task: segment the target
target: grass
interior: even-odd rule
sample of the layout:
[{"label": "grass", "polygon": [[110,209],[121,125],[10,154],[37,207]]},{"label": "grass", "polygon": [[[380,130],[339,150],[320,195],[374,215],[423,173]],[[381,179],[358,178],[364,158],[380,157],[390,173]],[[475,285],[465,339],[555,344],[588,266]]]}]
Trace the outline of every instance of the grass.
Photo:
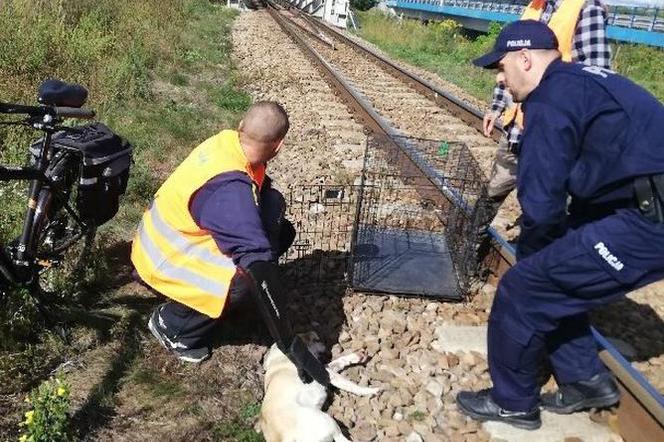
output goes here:
[{"label": "grass", "polygon": [[[204,0],[41,0],[4,0],[0,9],[0,102],[35,103],[36,91],[43,78],[54,77],[83,84],[90,90],[88,105],[97,111],[98,118],[132,143],[135,149],[130,181],[118,215],[100,229],[98,250],[91,260],[96,264],[79,299],[87,308],[67,325],[71,341],[66,343],[45,326],[25,290],[15,290],[0,298],[0,393],[20,398],[63,361],[79,358],[85,351],[103,348],[117,342],[127,342],[126,351],[108,355],[115,360],[105,378],[90,393],[75,420],[83,428],[94,419],[103,427],[109,409],[117,405],[114,399],[124,384],[137,385],[155,401],[180,400],[187,391],[186,385],[140,363],[143,353],[138,342],[150,300],[136,305],[119,300],[124,297],[135,298],[135,294],[120,293],[116,288],[129,281],[128,244],[144,210],[160,184],[195,145],[224,128],[234,127],[252,100],[238,86],[238,78],[231,60],[230,26],[238,13]],[[5,241],[16,236],[20,228],[25,204],[25,185],[0,185],[3,210],[0,214],[0,240]],[[23,164],[31,141],[37,134],[28,130],[0,126],[0,164]],[[242,415],[228,423],[234,427],[215,429],[218,434],[230,434],[238,440],[258,440],[242,434],[254,433],[246,418]],[[18,404],[0,419],[0,435],[16,436],[16,426],[8,423],[19,418],[23,406],[17,398]]]},{"label": "grass", "polygon": [[144,367],[140,367],[132,373],[128,379],[128,381],[136,384],[145,386],[152,395],[156,398],[164,397],[167,398],[171,398],[183,395],[185,391],[179,382],[162,377],[161,374],[152,369]]},{"label": "grass", "polygon": [[408,419],[411,421],[415,421],[419,422],[424,421],[426,417],[426,413],[422,412],[423,411],[416,410],[409,414]]},{"label": "grass", "polygon": [[[436,73],[442,78],[460,87],[480,100],[489,101],[496,80],[493,73],[472,66],[471,61],[490,49],[500,28],[498,24],[492,24],[489,33],[472,38],[466,35],[460,26],[452,20],[445,20],[425,25],[415,20],[405,19],[399,20],[373,10],[358,13],[360,21],[359,36],[373,43],[392,56]],[[619,73],[628,77],[654,94],[660,101],[664,100],[664,83],[660,78],[664,68],[664,53],[661,49],[630,44],[612,43],[613,58],[613,68]]]},{"label": "grass", "polygon": [[236,419],[226,422],[222,422],[215,425],[212,430],[212,437],[214,441],[243,442],[263,442],[264,440],[262,436],[254,431],[251,424],[258,415],[260,411],[260,404],[256,403],[252,403],[245,406],[241,411],[239,415]]},{"label": "grass", "polygon": [[664,50],[658,48],[641,46],[630,44],[613,45],[613,50],[614,58],[612,66],[618,72],[626,76],[647,89],[661,101],[664,101],[664,83],[661,78],[661,73],[664,72]]},{"label": "grass", "polygon": [[497,25],[492,26],[490,34],[472,39],[465,37],[462,27],[452,20],[445,20],[424,25],[415,20],[396,20],[374,10],[366,12],[358,13],[360,22],[359,36],[373,43],[392,56],[436,73],[445,79],[459,86],[478,98],[485,99],[495,82],[495,75],[483,70],[473,68],[470,62],[490,49],[496,36],[500,29]]}]

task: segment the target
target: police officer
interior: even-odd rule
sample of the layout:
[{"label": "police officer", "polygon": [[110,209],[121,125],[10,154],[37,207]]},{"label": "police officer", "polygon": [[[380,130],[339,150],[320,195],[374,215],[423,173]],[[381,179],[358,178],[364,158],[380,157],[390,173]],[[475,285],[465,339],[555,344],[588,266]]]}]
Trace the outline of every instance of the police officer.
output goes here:
[{"label": "police officer", "polygon": [[[461,411],[475,419],[503,421],[522,428],[535,429],[541,425],[539,405],[553,412],[565,414],[592,407],[612,406],[620,399],[618,389],[599,359],[586,314],[593,308],[620,299],[628,292],[664,277],[664,143],[661,132],[664,127],[664,106],[642,88],[609,70],[561,61],[556,37],[547,26],[537,21],[517,21],[507,26],[499,35],[492,52],[476,60],[477,65],[498,70],[503,73],[508,88],[517,102],[524,103],[525,125],[519,159],[517,190],[523,214],[517,252],[517,262],[500,281],[489,319],[488,338],[488,359],[493,388],[477,392],[464,391],[457,395],[457,404]],[[541,395],[536,376],[544,356],[549,358],[559,388],[557,393]],[[573,201],[567,210],[568,194]]]},{"label": "police officer", "polygon": [[284,109],[276,102],[257,102],[249,108],[237,130],[224,130],[200,144],[176,169],[157,192],[151,206],[144,215],[133,242],[131,258],[138,276],[143,283],[170,300],[153,311],[148,328],[159,342],[184,362],[201,362],[210,356],[209,334],[224,312],[245,298],[252,297],[278,346],[301,370],[303,377],[308,378],[307,374],[324,384],[328,381],[326,371],[293,333],[288,314],[288,300],[280,280],[276,260],[292,243],[295,233],[291,224],[284,220],[285,203],[281,194],[271,188],[266,173],[266,163],[277,155],[280,150],[289,127],[288,117]]}]

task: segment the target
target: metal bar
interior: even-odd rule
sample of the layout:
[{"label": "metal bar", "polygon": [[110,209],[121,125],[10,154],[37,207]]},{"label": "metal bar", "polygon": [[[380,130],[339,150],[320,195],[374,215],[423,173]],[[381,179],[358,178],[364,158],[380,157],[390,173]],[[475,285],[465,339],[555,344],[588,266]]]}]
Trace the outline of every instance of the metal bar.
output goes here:
[{"label": "metal bar", "polygon": [[[423,12],[430,13],[435,15],[440,14],[440,19],[449,16],[457,17],[460,21],[467,20],[473,23],[483,22],[485,31],[490,22],[506,23],[518,20],[523,6],[515,5],[509,12],[489,11],[463,7],[459,5],[431,5],[419,0],[411,2],[403,0],[388,0],[387,5],[408,16],[411,11],[411,17],[416,18]],[[664,47],[664,32],[656,30],[652,32],[648,30],[648,23],[639,29],[638,26],[630,27],[631,19],[629,13],[624,16],[624,26],[617,26],[620,21],[615,8],[614,13],[609,16],[607,31],[607,37],[611,40],[621,41],[660,47]],[[646,18],[649,24],[650,18],[649,14]]]},{"label": "metal bar", "polygon": [[[317,40],[333,49],[335,49],[334,44],[330,41],[325,39],[321,36],[308,29],[307,28],[302,26],[298,28],[300,29],[306,33],[311,37]],[[294,10],[290,10],[288,12],[290,13]],[[308,17],[305,15],[303,15],[303,17]],[[295,10],[298,13],[299,15],[299,11]]]},{"label": "metal bar", "polygon": [[664,399],[655,388],[651,386],[641,373],[634,369],[631,365],[606,339],[603,335],[593,327],[592,331],[595,338],[606,350],[605,359],[614,365],[620,367],[620,373],[614,372],[620,375],[624,383],[630,383],[630,390],[639,391],[639,395],[642,400],[650,405],[650,409],[654,410],[653,414],[664,427]]},{"label": "metal bar", "polygon": [[[373,59],[382,67],[394,76],[403,80],[414,89],[440,106],[444,108],[453,115],[473,127],[480,132],[483,132],[482,121],[483,115],[482,111],[463,101],[434,85],[426,80],[420,78],[400,67],[371,49],[352,40],[344,35],[339,31],[318,20],[312,19],[318,27],[323,27],[330,32],[333,37],[350,46],[361,53],[367,54]],[[493,138],[498,142],[501,136],[502,126],[496,125],[497,131],[494,131]]]},{"label": "metal bar", "polygon": [[[442,209],[448,208],[452,204],[458,203],[458,196],[451,187],[446,185],[444,180],[437,179],[422,168],[422,164],[412,154],[413,149],[406,146],[398,141],[400,136],[371,106],[364,98],[347,83],[343,77],[293,30],[298,24],[289,25],[281,14],[272,8],[268,8],[269,13],[273,16],[279,25],[303,50],[307,57],[320,67],[325,77],[346,103],[373,133],[381,148],[393,155],[390,159],[395,167],[404,175],[409,177],[416,192],[423,200],[428,201]],[[434,214],[443,225],[447,225],[448,220],[444,214],[446,210],[439,210]]]},{"label": "metal bar", "polygon": [[[317,65],[321,67],[326,78],[341,95],[342,99],[353,109],[355,114],[363,121],[366,126],[384,142],[398,153],[397,165],[409,176],[420,175],[427,177],[404,151],[402,147],[395,139],[398,135],[368,103],[337,73],[335,69],[322,59],[318,53],[290,28],[283,17],[274,9],[268,7],[268,12],[272,15],[285,32],[292,37],[310,59]],[[440,191],[421,189],[424,193],[422,196],[433,200],[442,205],[448,204]],[[426,179],[437,187],[437,183],[428,178]]]},{"label": "metal bar", "polygon": [[45,182],[49,181],[44,174],[44,173],[34,168],[16,167],[8,167],[0,166],[0,181],[27,180],[41,180]]}]

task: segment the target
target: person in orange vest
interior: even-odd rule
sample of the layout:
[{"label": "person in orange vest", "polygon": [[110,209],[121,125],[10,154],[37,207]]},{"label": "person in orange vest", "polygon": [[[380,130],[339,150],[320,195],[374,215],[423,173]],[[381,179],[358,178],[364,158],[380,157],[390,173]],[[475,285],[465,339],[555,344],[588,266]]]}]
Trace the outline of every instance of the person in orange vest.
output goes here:
[{"label": "person in orange vest", "polygon": [[[563,61],[572,61],[610,69],[611,52],[606,33],[607,8],[600,0],[533,0],[527,5],[520,20],[537,20],[546,24],[552,29],[558,40]],[[518,146],[523,128],[523,115],[519,106],[513,102],[512,97],[499,74],[496,79],[498,83],[494,89],[491,107],[484,115],[483,125],[484,135],[489,137],[494,128],[496,120],[502,116],[504,133],[500,141],[493,164],[488,186],[489,208],[484,221],[485,229],[490,224],[501,205],[516,185],[516,177]]]},{"label": "person in orange vest", "polygon": [[210,357],[209,338],[212,330],[229,308],[252,298],[279,348],[298,366],[304,380],[312,378],[325,385],[329,380],[323,367],[294,333],[291,327],[288,305],[289,301],[281,282],[276,261],[289,247],[295,236],[294,227],[284,218],[285,204],[283,196],[271,187],[265,165],[280,152],[289,126],[288,114],[279,103],[265,101],[253,104],[245,114],[237,130],[224,130],[203,142],[190,153],[158,190],[150,207],[144,214],[133,241],[131,257],[138,280],[169,300],[155,309],[148,322],[148,328],[161,345],[186,362],[200,362]]}]

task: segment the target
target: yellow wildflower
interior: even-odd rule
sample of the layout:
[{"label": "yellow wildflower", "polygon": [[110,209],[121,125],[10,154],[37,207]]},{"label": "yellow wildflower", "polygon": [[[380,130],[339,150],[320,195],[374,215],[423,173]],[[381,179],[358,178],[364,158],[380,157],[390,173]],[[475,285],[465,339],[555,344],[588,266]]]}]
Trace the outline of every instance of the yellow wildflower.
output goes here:
[{"label": "yellow wildflower", "polygon": [[25,434],[24,434],[19,437],[19,442],[27,442],[28,440],[28,436]]},{"label": "yellow wildflower", "polygon": [[58,387],[57,392],[57,396],[61,396],[60,397],[65,395],[67,391],[66,390],[64,387]]},{"label": "yellow wildflower", "polygon": [[30,410],[25,413],[25,417],[26,419],[25,423],[27,424],[31,424],[33,422],[34,416],[34,410]]}]

